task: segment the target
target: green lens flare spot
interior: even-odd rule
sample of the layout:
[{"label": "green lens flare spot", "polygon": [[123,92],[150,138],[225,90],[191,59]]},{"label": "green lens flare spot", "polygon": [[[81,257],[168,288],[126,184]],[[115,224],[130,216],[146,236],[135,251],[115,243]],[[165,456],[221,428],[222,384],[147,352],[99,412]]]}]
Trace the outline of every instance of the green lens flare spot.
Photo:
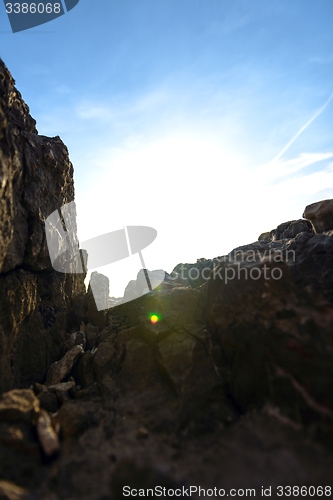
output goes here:
[{"label": "green lens flare spot", "polygon": [[152,314],[150,314],[150,320],[152,324],[155,324],[160,321],[160,319],[159,315],[158,315],[154,313]]}]

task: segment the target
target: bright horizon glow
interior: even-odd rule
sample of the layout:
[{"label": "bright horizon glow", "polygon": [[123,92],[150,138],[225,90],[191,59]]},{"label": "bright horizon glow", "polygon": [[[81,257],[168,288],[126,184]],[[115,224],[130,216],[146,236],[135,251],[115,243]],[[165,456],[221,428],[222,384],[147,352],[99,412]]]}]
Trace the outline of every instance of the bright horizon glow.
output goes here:
[{"label": "bright horizon glow", "polygon": [[[123,0],[101,0],[94,4],[89,0],[80,0],[79,5],[69,13],[47,25],[14,35],[10,32],[8,19],[0,8],[1,38],[1,56],[16,80],[18,89],[29,106],[41,135],[59,135],[68,147],[74,169],[79,241],[132,225],[153,226],[158,232],[156,240],[142,252],[148,270],[163,269],[170,273],[177,264],[225,255],[238,246],[256,241],[259,235],[286,221],[301,218],[305,206],[322,199],[333,198],[333,58],[332,1],[313,2],[278,0],[206,0]],[[141,266],[138,254],[117,263],[96,269],[110,278],[110,296],[122,296],[128,281],[134,279]]]}]

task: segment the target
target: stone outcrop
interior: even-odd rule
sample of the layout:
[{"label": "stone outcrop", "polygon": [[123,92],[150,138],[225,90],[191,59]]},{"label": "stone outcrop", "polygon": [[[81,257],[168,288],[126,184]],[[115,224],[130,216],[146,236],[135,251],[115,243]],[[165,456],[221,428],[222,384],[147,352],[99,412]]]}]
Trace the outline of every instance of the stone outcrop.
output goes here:
[{"label": "stone outcrop", "polygon": [[[18,247],[11,256],[7,229],[15,226],[16,218],[6,225],[0,219],[0,234],[7,249],[1,260],[7,270],[0,275],[1,312],[0,316],[2,379],[4,393],[0,398],[0,496],[4,498],[71,500],[122,499],[123,487],[181,489],[180,498],[186,498],[190,488],[223,489],[228,497],[231,488],[241,488],[238,498],[244,497],[244,489],[253,489],[259,498],[262,488],[272,488],[271,498],[277,498],[277,486],[332,487],[333,453],[333,231],[318,232],[308,220],[289,221],[260,236],[258,241],[236,248],[227,255],[211,259],[199,259],[195,264],[179,264],[157,289],[132,301],[99,311],[91,287],[85,296],[82,291],[82,277],[58,274],[49,267],[41,222],[56,206],[45,208],[42,201],[38,216],[30,205],[25,204],[23,195],[31,177],[22,173],[13,184],[6,214],[14,213],[31,215],[24,252]],[[11,137],[19,159],[26,137],[37,135],[32,119],[17,92],[14,111],[1,97],[6,123],[1,140],[1,167],[10,183],[7,137]],[[60,188],[50,183],[51,197],[60,204],[72,200],[72,184],[65,160],[60,199],[52,190]],[[109,304],[107,279],[95,274],[101,293],[97,298],[104,306]],[[137,296],[144,290],[139,278],[126,291]],[[35,234],[29,227],[41,233],[40,248],[34,247]],[[9,75],[5,73],[5,88],[15,89]],[[330,495],[311,490],[311,498]],[[25,161],[17,164],[18,172],[26,171]],[[198,493],[192,490],[192,498],[203,498]]]},{"label": "stone outcrop", "polygon": [[289,221],[285,223],[280,224],[277,228],[269,232],[261,234],[258,239],[260,241],[277,241],[285,239],[290,239],[295,237],[302,232],[313,233],[313,229],[311,224],[308,220],[298,219],[300,220]]},{"label": "stone outcrop", "polygon": [[322,232],[333,230],[333,199],[329,200],[324,200],[307,206],[303,214],[303,217],[310,220],[316,233],[324,233]]},{"label": "stone outcrop", "polygon": [[82,275],[60,274],[52,270],[45,237],[45,220],[49,214],[74,199],[73,168],[69,160],[67,149],[59,137],[51,138],[38,135],[35,122],[29,113],[29,109],[16,89],[12,78],[4,64],[0,60],[0,320],[0,390],[7,390],[14,387],[26,386],[34,381],[41,381],[51,361],[55,361],[60,355],[65,334],[74,326],[76,320],[72,313],[72,304],[74,297],[85,292]]}]

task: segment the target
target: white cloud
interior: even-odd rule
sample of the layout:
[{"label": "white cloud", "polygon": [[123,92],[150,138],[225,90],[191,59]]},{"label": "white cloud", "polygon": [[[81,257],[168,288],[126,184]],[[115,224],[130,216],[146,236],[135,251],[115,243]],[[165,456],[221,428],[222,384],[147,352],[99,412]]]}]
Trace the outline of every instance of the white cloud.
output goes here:
[{"label": "white cloud", "polygon": [[106,106],[85,101],[79,104],[76,108],[76,114],[79,119],[88,120],[92,119],[95,120],[109,120],[112,116],[112,111]]},{"label": "white cloud", "polygon": [[333,162],[320,171],[314,172],[307,175],[300,176],[284,180],[278,184],[275,188],[279,190],[285,196],[291,196],[296,193],[301,193],[304,195],[313,195],[325,189],[333,189]]},{"label": "white cloud", "polygon": [[260,173],[266,180],[266,182],[281,182],[283,177],[291,175],[303,169],[304,168],[316,163],[333,158],[333,152],[326,153],[303,153],[295,158],[288,159],[275,161],[274,160],[260,168]]},{"label": "white cloud", "polygon": [[156,112],[161,105],[165,105],[171,96],[161,88],[156,90],[147,92],[124,102],[122,97],[120,96],[116,99],[111,99],[106,102],[83,100],[76,104],[75,111],[78,118],[86,120],[93,119],[99,119],[103,120],[114,121],[130,119],[138,115],[146,115],[154,111]]}]

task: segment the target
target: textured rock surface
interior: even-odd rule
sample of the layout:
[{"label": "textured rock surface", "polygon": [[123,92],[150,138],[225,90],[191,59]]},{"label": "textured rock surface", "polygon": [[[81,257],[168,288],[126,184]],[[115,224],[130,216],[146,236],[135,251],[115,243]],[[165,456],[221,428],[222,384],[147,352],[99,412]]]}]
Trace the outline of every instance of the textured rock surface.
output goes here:
[{"label": "textured rock surface", "polygon": [[90,281],[86,301],[86,305],[87,309],[86,314],[87,318],[97,326],[103,328],[107,323],[106,315],[105,310],[108,306],[109,290],[109,279],[103,275],[97,272],[93,272]]},{"label": "textured rock surface", "polygon": [[316,233],[324,233],[322,232],[333,230],[333,199],[329,200],[324,200],[307,206],[303,214],[303,217],[311,221]]},{"label": "textured rock surface", "polygon": [[298,219],[300,220],[290,221],[280,224],[277,228],[269,232],[261,234],[258,239],[260,241],[273,241],[293,238],[297,236],[297,234],[304,232],[313,233],[313,229],[311,224],[308,220]]},{"label": "textured rock surface", "polygon": [[41,410],[38,415],[36,427],[38,438],[44,453],[48,458],[54,455],[60,450],[60,446],[58,437],[52,425],[51,417],[47,411]]},{"label": "textured rock surface", "polygon": [[52,212],[74,198],[73,169],[68,157],[67,149],[59,137],[51,138],[38,135],[34,121],[15,86],[12,78],[4,64],[0,60],[0,361],[1,365],[0,391],[42,380],[50,361],[58,360],[65,334],[76,321],[72,313],[72,299],[77,295],[84,293],[83,277],[79,275],[62,275],[52,270],[45,238],[45,219]]},{"label": "textured rock surface", "polygon": [[[105,311],[98,311],[91,291],[72,300],[82,289],[81,281],[50,270],[42,235],[39,251],[34,251],[34,230],[25,243],[25,250],[10,247],[9,226],[4,223],[15,209],[24,235],[24,214],[29,212],[19,191],[13,188],[4,197],[16,196],[15,201],[9,202],[0,225],[6,255],[2,255],[2,265],[10,267],[0,277],[0,310],[2,381],[4,388],[25,386],[3,394],[0,402],[0,496],[4,498],[24,498],[48,500],[90,500],[123,499],[123,486],[134,488],[185,488],[184,499],[188,487],[223,488],[227,497],[231,488],[255,488],[257,497],[261,497],[261,487],[272,487],[272,498],[278,498],[276,486],[333,486],[333,231],[315,234],[308,220],[289,221],[260,236],[259,241],[237,248],[227,255],[210,260],[200,259],[194,264],[179,264],[162,285],[147,295]],[[1,140],[1,172],[5,172],[10,184],[9,137],[19,159],[25,138],[37,134],[26,107],[17,95],[1,102],[6,124]],[[61,194],[58,203],[72,199],[72,181],[67,175],[65,158]],[[21,173],[12,184],[25,191],[30,174]],[[101,300],[107,304],[106,280],[97,276],[101,289]],[[37,228],[42,221],[32,210],[31,223]],[[14,89],[7,73],[4,88]],[[155,324],[150,320],[153,313],[160,319]],[[26,168],[18,161],[18,173]],[[10,111],[7,101],[14,102]],[[194,492],[191,498],[201,498]],[[33,391],[27,388],[33,382]]]},{"label": "textured rock surface", "polygon": [[48,370],[46,378],[45,384],[50,386],[60,384],[65,377],[70,373],[72,369],[74,364],[84,351],[82,345],[78,345],[73,347],[70,351],[68,351],[62,359],[52,364]]},{"label": "textured rock surface", "polygon": [[0,78],[1,86],[0,95],[1,145],[0,154],[1,168],[0,215],[2,226],[0,245],[0,273],[8,272],[23,264],[35,270],[50,269],[50,263],[45,240],[44,220],[55,210],[60,208],[64,204],[72,201],[74,197],[73,176],[73,169],[68,157],[68,150],[59,137],[51,138],[38,135],[34,121],[29,114],[29,109],[22,99],[6,69],[1,62],[0,71]]}]

